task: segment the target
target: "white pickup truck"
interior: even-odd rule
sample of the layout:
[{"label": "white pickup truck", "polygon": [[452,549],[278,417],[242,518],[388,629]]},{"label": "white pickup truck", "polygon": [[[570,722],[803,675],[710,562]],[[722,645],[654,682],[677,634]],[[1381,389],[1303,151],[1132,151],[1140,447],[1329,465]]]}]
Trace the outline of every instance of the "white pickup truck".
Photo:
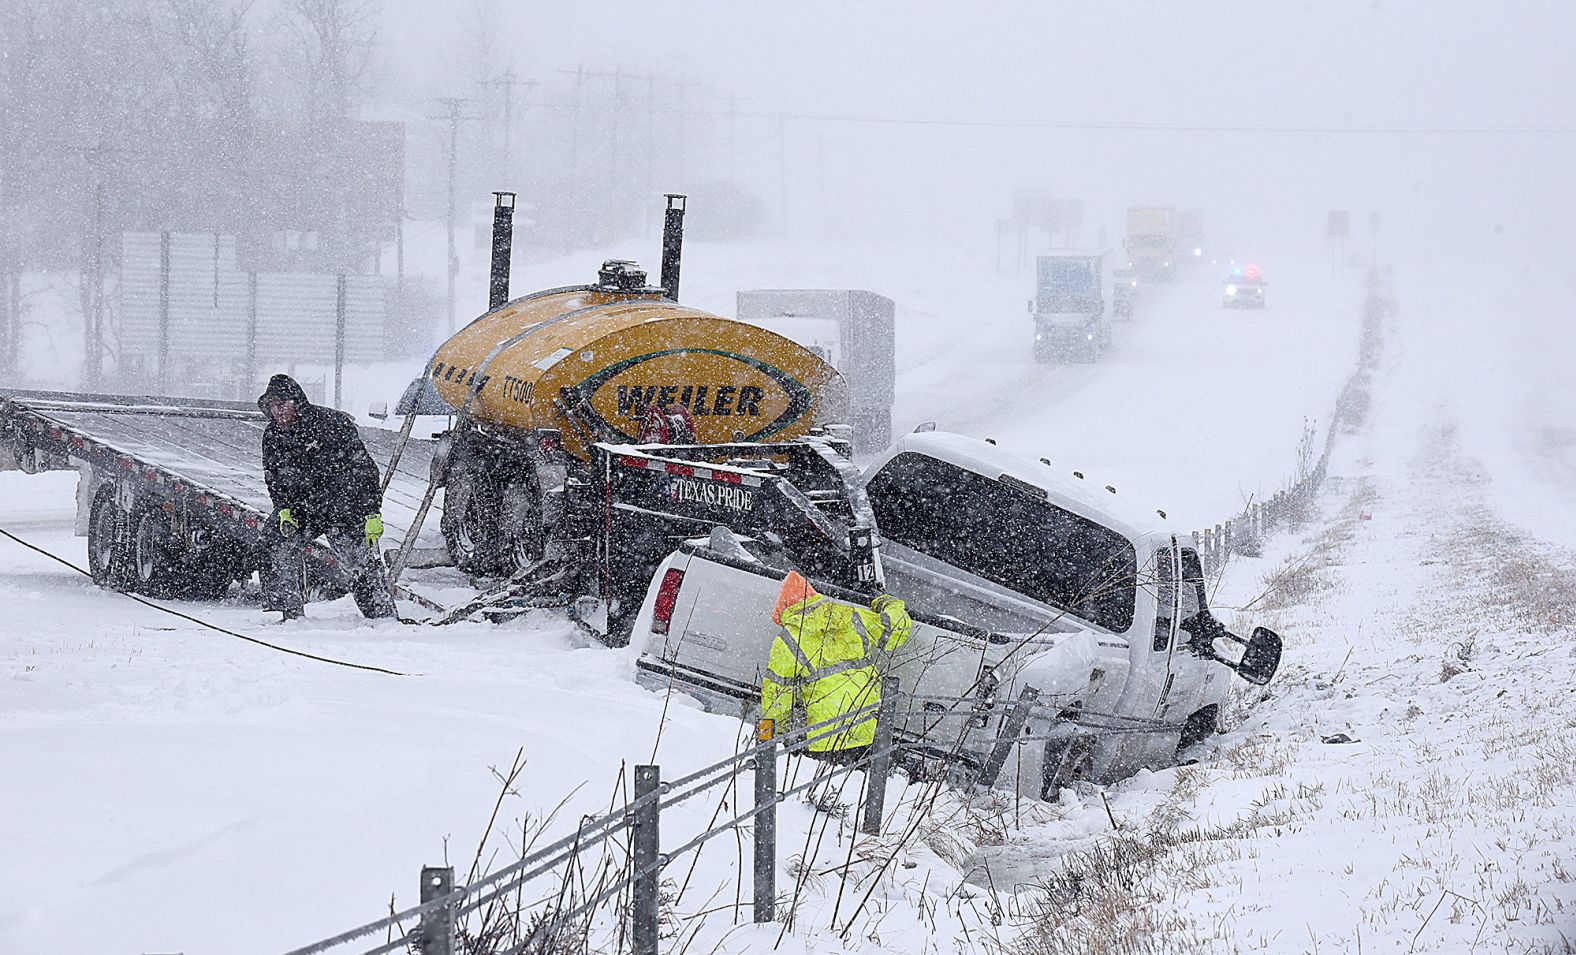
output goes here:
[{"label": "white pickup truck", "polygon": [[[1169,765],[1180,749],[1214,733],[1233,669],[1255,684],[1268,682],[1279,663],[1280,638],[1262,627],[1247,642],[1228,633],[1209,615],[1201,566],[1191,538],[1169,529],[1161,512],[1135,509],[1112,490],[1015,456],[989,442],[934,431],[905,435],[865,471],[862,480],[879,534],[878,563],[886,591],[904,598],[916,622],[912,637],[888,664],[906,694],[897,733],[909,750],[973,768],[984,764],[1024,687],[1039,695],[996,784],[1038,798],[1052,798],[1073,777],[1110,782],[1143,767]],[[779,548],[717,528],[709,539],[689,540],[658,567],[633,630],[641,682],[690,693],[711,709],[754,720],[762,674],[776,630],[769,616],[789,564]],[[864,604],[870,597],[816,582],[833,599]]]}]

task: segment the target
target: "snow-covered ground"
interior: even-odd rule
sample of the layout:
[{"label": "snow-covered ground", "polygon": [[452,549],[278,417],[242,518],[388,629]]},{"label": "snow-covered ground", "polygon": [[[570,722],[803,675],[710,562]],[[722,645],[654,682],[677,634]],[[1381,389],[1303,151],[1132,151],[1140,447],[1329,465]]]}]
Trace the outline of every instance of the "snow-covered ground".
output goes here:
[{"label": "snow-covered ground", "polygon": [[[783,886],[793,891],[788,855],[804,856],[800,909],[782,951],[988,951],[996,939],[1047,952],[1091,950],[1090,938],[1134,940],[1113,950],[1401,951],[1536,950],[1576,937],[1576,856],[1572,840],[1576,738],[1570,538],[1541,530],[1538,513],[1568,516],[1576,479],[1563,443],[1570,408],[1526,396],[1560,394],[1573,325],[1533,335],[1499,302],[1497,367],[1519,371],[1512,396],[1470,384],[1483,357],[1470,277],[1401,267],[1368,422],[1338,440],[1318,518],[1256,560],[1233,560],[1217,599],[1281,630],[1289,645],[1282,676],[1189,766],[1074,795],[1060,806],[972,800],[893,783],[888,835],[851,844],[844,824],[801,803],[782,812]],[[554,617],[434,630],[362,624],[348,600],[314,609],[309,621],[265,628],[255,605],[201,606],[201,616],[290,646],[411,674],[394,678],[277,655],[129,603],[46,559],[0,541],[1,691],[0,952],[280,952],[414,900],[419,865],[447,859],[465,873],[516,751],[526,761],[502,815],[557,834],[624,798],[627,766],[655,759],[669,778],[734,752],[742,726],[634,686],[630,654],[590,645]],[[686,299],[726,314],[738,287],[866,286],[899,300],[899,428],[924,419],[994,437],[1143,494],[1189,523],[1213,523],[1290,475],[1303,417],[1325,419],[1357,355],[1359,276],[1278,262],[1266,313],[1222,312],[1213,275],[1182,282],[1150,301],[1102,365],[1040,368],[1029,359],[1025,280],[995,275],[992,262],[929,261],[911,250],[716,249],[695,244],[686,259]],[[782,926],[733,928],[738,848],[726,838],[708,848],[675,912],[722,909],[683,929],[694,950],[771,950]],[[79,563],[84,544],[71,535],[73,477],[0,474],[0,525]],[[663,816],[666,843],[703,829],[718,804],[700,798]],[[1016,885],[1048,882],[1057,888],[1043,934],[1029,917],[1045,895]],[[1515,410],[1515,429],[1485,428],[1485,404]],[[352,394],[383,400],[392,370]],[[482,863],[508,850],[501,825]],[[843,888],[843,867],[866,882]]]}]

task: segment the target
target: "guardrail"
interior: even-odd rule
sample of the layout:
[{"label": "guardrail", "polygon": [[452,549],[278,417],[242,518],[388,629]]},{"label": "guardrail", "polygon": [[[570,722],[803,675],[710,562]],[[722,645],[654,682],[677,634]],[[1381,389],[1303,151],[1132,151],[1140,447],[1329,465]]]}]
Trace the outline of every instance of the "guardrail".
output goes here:
[{"label": "guardrail", "polygon": [[[660,764],[635,766],[633,800],[615,811],[583,819],[574,832],[464,886],[456,886],[453,867],[422,867],[419,904],[293,950],[286,955],[316,955],[330,951],[377,955],[404,950],[430,955],[454,955],[461,950],[457,931],[464,917],[507,900],[508,895],[562,867],[573,869],[580,855],[623,837],[625,856],[615,877],[599,880],[577,900],[561,891],[549,894],[529,908],[517,906],[509,914],[530,930],[507,947],[481,949],[489,954],[518,955],[552,950],[552,941],[583,930],[595,911],[627,894],[627,928],[633,955],[657,955],[660,932],[659,875],[669,864],[724,833],[749,827],[752,835],[750,904],[756,924],[777,921],[777,807],[811,788],[860,769],[867,772],[857,828],[867,835],[880,835],[885,814],[885,794],[896,754],[912,745],[895,739],[895,729],[928,700],[968,705],[969,699],[901,693],[895,678],[886,677],[880,702],[760,742],[731,756],[673,780],[663,780]],[[959,762],[947,779],[961,788],[992,787],[1006,765],[1013,747],[1026,741],[1065,738],[1063,734],[1029,735],[1024,727],[1032,714],[1099,729],[1103,733],[1150,733],[1175,731],[1159,722],[1084,711],[1073,717],[1040,702],[1038,690],[1026,686],[1014,701],[990,707],[997,722],[994,733],[974,741],[989,745],[975,769]],[[747,773],[754,775],[750,808],[695,835],[678,846],[664,851],[660,839],[661,812]],[[817,773],[808,781],[779,790],[777,759],[784,754],[801,754],[814,742],[874,716],[876,738],[860,758]],[[978,707],[924,712],[927,719],[980,718]],[[386,938],[367,947],[351,945],[380,933]]]},{"label": "guardrail", "polygon": [[[815,785],[857,769],[870,769],[861,823],[862,832],[879,832],[884,805],[885,782],[895,747],[891,738],[899,692],[891,683],[882,701],[770,739],[674,780],[663,781],[659,764],[635,766],[633,800],[616,811],[583,820],[574,832],[464,886],[455,887],[452,867],[424,867],[421,871],[421,898],[417,905],[291,951],[288,955],[309,955],[347,948],[350,944],[384,932],[388,937],[370,947],[354,949],[365,955],[376,955],[406,949],[429,955],[454,955],[459,920],[575,859],[580,854],[627,833],[628,856],[620,876],[600,883],[575,904],[545,901],[527,936],[506,952],[531,951],[625,892],[629,893],[629,931],[635,955],[656,955],[659,907],[658,878],[663,867],[722,833],[753,823],[754,849],[752,872],[754,921],[770,922],[776,917],[776,806]],[[661,812],[747,772],[755,774],[753,807],[664,853],[660,844],[659,825]],[[877,740],[861,759],[817,775],[810,781],[779,791],[776,771],[778,754],[788,747],[802,747],[872,717],[876,718]]]},{"label": "guardrail", "polygon": [[[1360,424],[1367,411],[1369,379],[1377,360],[1382,321],[1394,308],[1386,269],[1371,269],[1364,303],[1358,365],[1341,392],[1324,437],[1322,450],[1317,459],[1302,469],[1294,483],[1263,501],[1250,501],[1241,512],[1231,518],[1193,532],[1205,573],[1218,574],[1232,554],[1257,557],[1263,539],[1281,527],[1302,522],[1325,477],[1338,426]],[[1305,435],[1304,458],[1311,449],[1311,435]]]}]

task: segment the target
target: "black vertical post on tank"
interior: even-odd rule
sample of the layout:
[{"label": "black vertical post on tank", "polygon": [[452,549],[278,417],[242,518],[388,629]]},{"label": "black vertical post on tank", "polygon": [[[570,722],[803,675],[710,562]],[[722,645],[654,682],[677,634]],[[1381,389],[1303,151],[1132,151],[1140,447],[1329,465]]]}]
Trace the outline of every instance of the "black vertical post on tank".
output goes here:
[{"label": "black vertical post on tank", "polygon": [[488,311],[496,310],[509,300],[511,253],[512,249],[512,223],[516,194],[512,192],[496,191],[492,233],[492,249],[489,288],[489,300]]},{"label": "black vertical post on tank", "polygon": [[664,194],[667,202],[662,243],[661,284],[668,299],[678,301],[683,234],[683,224],[687,196],[679,194]]}]

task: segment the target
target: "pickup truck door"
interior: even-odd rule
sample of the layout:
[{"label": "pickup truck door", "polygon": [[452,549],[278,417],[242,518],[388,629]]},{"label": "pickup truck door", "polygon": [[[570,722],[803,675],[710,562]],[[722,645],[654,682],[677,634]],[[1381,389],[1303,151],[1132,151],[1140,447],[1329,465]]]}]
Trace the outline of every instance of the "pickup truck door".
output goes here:
[{"label": "pickup truck door", "polygon": [[1171,689],[1157,715],[1169,723],[1180,723],[1207,705],[1222,703],[1230,672],[1218,663],[1203,657],[1191,646],[1193,636],[1186,628],[1187,623],[1208,606],[1205,580],[1200,559],[1192,546],[1178,545],[1180,575],[1176,621],[1176,631],[1170,663]]}]

